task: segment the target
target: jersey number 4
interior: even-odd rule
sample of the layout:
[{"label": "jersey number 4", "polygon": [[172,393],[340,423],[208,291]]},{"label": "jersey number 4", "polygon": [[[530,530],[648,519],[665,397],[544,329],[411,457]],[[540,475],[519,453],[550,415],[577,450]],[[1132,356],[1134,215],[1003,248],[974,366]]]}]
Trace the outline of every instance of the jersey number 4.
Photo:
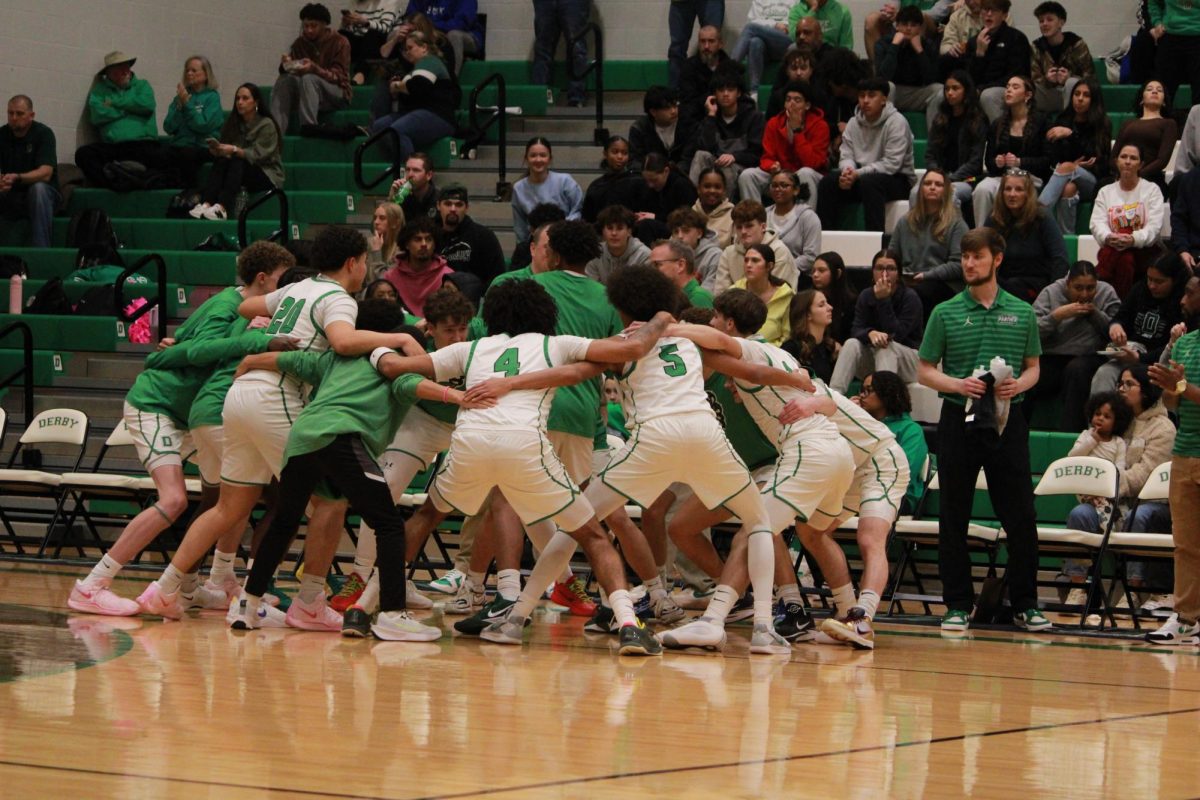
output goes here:
[{"label": "jersey number 4", "polygon": [[294,298],[286,297],[281,303],[265,332],[272,335],[278,333],[288,334],[293,330],[307,300],[301,300],[297,302]]},{"label": "jersey number 4", "polygon": [[687,370],[686,366],[682,358],[677,351],[679,347],[675,344],[668,344],[662,346],[659,350],[659,357],[664,363],[663,370],[666,375],[670,377],[679,377],[685,375]]},{"label": "jersey number 4", "polygon": [[502,373],[507,377],[518,375],[520,367],[517,348],[507,348],[495,362],[493,366],[493,372]]}]

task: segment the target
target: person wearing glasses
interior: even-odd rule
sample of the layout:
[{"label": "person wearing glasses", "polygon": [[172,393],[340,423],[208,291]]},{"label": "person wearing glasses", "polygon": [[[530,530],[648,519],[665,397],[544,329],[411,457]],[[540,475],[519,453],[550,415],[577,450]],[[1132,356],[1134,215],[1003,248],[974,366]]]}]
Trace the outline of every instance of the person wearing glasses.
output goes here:
[{"label": "person wearing glasses", "polygon": [[883,370],[871,373],[863,379],[859,393],[853,400],[873,417],[882,422],[890,430],[905,453],[909,468],[910,480],[901,509],[901,513],[911,513],[925,492],[925,463],[928,457],[929,450],[923,429],[911,416],[912,406],[911,396],[906,382],[894,372]]},{"label": "person wearing glasses", "polygon": [[845,394],[853,378],[862,378],[879,368],[896,373],[907,382],[915,381],[917,374],[917,349],[921,342],[924,314],[920,297],[900,280],[898,256],[893,252],[885,249],[876,254],[872,260],[873,285],[860,293],[855,308],[851,336],[845,342],[835,365],[830,385],[834,390]]},{"label": "person wearing glasses", "polygon": [[713,295],[702,287],[697,279],[695,260],[695,251],[687,244],[676,239],[656,241],[649,257],[649,265],[668,277],[682,293],[692,307],[709,309],[713,308]]}]

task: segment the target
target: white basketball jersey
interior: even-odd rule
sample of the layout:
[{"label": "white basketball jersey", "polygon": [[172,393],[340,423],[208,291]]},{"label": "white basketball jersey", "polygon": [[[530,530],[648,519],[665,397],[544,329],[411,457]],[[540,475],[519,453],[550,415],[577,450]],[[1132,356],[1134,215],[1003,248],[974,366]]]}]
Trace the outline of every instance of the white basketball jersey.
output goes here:
[{"label": "white basketball jersey", "polygon": [[856,467],[860,466],[873,454],[877,453],[895,440],[894,434],[882,423],[865,410],[840,393],[832,389],[819,380],[814,380],[818,394],[825,393],[833,399],[837,406],[837,412],[829,418],[837,427],[839,433],[849,443]]},{"label": "white basketball jersey", "polygon": [[689,339],[666,337],[660,339],[642,359],[631,364],[618,380],[627,422],[632,427],[661,416],[682,414],[692,412],[704,412],[715,417],[704,389],[703,365],[698,348]]},{"label": "white basketball jersey", "polygon": [[[457,343],[431,353],[437,382],[442,383],[460,375],[465,377],[466,388],[496,377],[522,375],[584,360],[592,340],[574,336],[547,336],[532,332],[514,337],[503,335],[491,336],[471,342]],[[544,431],[554,391],[550,389],[512,391],[501,398],[494,407],[483,409],[463,409],[459,411],[456,428],[504,429],[526,431]]]},{"label": "white basketball jersey", "polygon": [[[822,415],[816,414],[785,427],[781,425],[778,419],[788,401],[810,397],[804,391],[791,386],[759,386],[734,379],[734,384],[742,401],[743,405],[765,436],[778,445],[787,437],[795,435],[808,435],[824,433],[832,437],[838,434],[836,427]],[[754,364],[769,366],[788,372],[801,372],[805,370],[792,356],[782,349],[755,339],[741,339],[740,343],[742,351],[742,360]]]}]

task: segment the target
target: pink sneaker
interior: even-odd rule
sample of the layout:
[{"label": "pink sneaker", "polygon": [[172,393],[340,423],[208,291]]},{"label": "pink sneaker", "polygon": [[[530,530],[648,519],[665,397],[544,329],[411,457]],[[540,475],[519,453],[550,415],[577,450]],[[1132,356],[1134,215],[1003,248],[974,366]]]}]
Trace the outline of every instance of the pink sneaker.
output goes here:
[{"label": "pink sneaker", "polygon": [[159,616],[167,620],[180,620],[183,616],[183,610],[179,603],[179,592],[168,594],[164,594],[156,582],[151,582],[137,599],[137,603],[142,613],[152,616]]},{"label": "pink sneaker", "polygon": [[311,631],[324,631],[340,633],[342,626],[342,615],[333,610],[322,597],[310,604],[306,604],[297,597],[289,606],[286,616],[287,624],[291,627]]},{"label": "pink sneaker", "polygon": [[142,612],[137,601],[121,597],[112,592],[107,586],[85,584],[81,581],[76,581],[67,601],[68,608],[79,612],[112,616],[133,616]]}]

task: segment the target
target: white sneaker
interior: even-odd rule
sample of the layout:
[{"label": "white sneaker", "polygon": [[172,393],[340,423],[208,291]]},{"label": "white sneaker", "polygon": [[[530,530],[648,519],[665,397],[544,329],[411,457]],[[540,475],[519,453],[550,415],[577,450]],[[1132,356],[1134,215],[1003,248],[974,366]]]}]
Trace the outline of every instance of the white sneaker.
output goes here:
[{"label": "white sneaker", "polygon": [[[259,609],[256,624],[247,626],[254,628],[287,628],[286,614],[275,607],[263,602]],[[231,625],[240,617],[240,603],[238,599],[234,599],[230,603],[228,612],[225,619],[227,624]]]},{"label": "white sneaker", "polygon": [[446,603],[443,613],[455,615],[468,615],[475,612],[485,604],[486,596],[483,588],[478,588],[468,579],[462,583],[453,599]]},{"label": "white sneaker", "polygon": [[453,569],[441,577],[429,583],[427,588],[431,591],[447,595],[456,595],[460,589],[467,581],[467,576],[461,571],[457,569]]},{"label": "white sneaker", "polygon": [[726,634],[723,626],[718,625],[708,618],[701,617],[693,622],[659,634],[658,637],[664,646],[671,649],[685,649],[693,647],[709,650],[722,651],[726,642]]},{"label": "white sneaker", "polygon": [[389,641],[403,641],[424,642],[433,641],[442,637],[442,632],[439,628],[425,625],[411,617],[407,611],[380,612],[371,626],[372,633],[379,639]]},{"label": "white sneaker", "polygon": [[197,219],[204,218],[205,213],[211,208],[211,205],[206,203],[200,203],[190,209],[188,213],[192,218]]},{"label": "white sneaker", "polygon": [[760,654],[791,654],[791,646],[784,638],[777,633],[767,623],[756,623],[754,628],[751,640],[750,652]]},{"label": "white sneaker", "polygon": [[706,609],[715,591],[715,586],[704,589],[687,588],[671,593],[672,600],[680,607],[684,609],[702,611]]},{"label": "white sneaker", "polygon": [[1065,603],[1067,605],[1083,606],[1087,601],[1087,593],[1086,589],[1080,588],[1072,588],[1068,593]]},{"label": "white sneaker", "polygon": [[661,624],[672,624],[684,618],[686,615],[683,609],[672,599],[670,595],[664,595],[659,601],[652,603],[651,607],[654,620]]},{"label": "white sneaker", "polygon": [[1156,594],[1140,606],[1140,611],[1151,615],[1155,617],[1168,618],[1173,612],[1175,597],[1171,594]]},{"label": "white sneaker", "polygon": [[208,582],[198,585],[191,595],[180,592],[181,605],[186,609],[219,609],[226,608],[229,603],[229,595],[220,587]]},{"label": "white sneaker", "polygon": [[409,580],[406,586],[406,604],[409,608],[423,610],[427,610],[433,608],[434,603],[430,598],[420,592],[413,581]]},{"label": "white sneaker", "polygon": [[1146,640],[1152,644],[1174,645],[1178,646],[1189,645],[1200,645],[1200,623],[1195,622],[1189,623],[1184,623],[1180,621],[1177,614],[1173,614],[1158,630],[1146,634]]},{"label": "white sneaker", "polygon": [[226,220],[228,217],[226,210],[222,205],[218,203],[211,206],[204,210],[202,217],[207,220],[211,220],[215,221],[220,220]]},{"label": "white sneaker", "polygon": [[521,645],[523,641],[523,632],[526,618],[520,617],[515,617],[510,614],[506,619],[496,621],[483,630],[480,634],[481,638],[489,642],[511,645]]}]

